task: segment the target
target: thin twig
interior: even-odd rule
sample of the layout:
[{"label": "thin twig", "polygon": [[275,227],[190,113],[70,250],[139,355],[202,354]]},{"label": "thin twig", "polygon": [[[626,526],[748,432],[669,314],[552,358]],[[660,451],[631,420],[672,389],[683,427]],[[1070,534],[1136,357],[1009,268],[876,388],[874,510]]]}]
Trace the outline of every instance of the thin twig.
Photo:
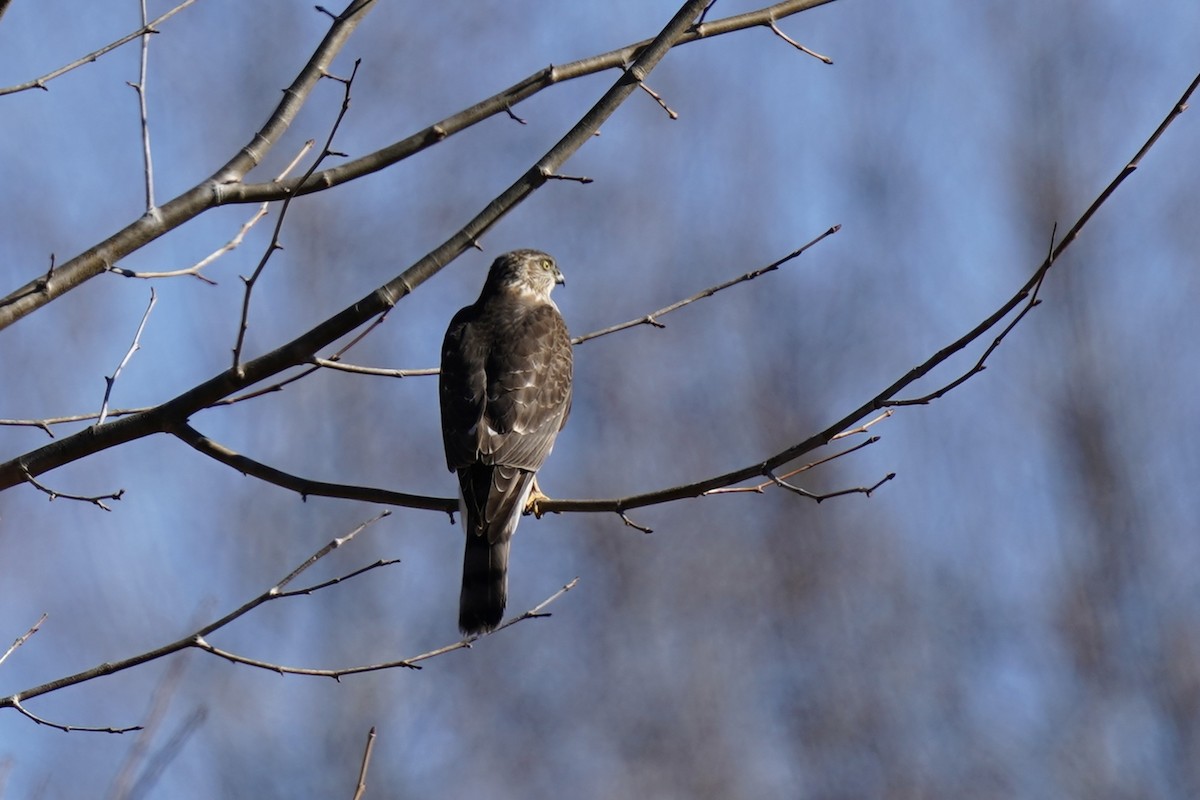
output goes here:
[{"label": "thin twig", "polygon": [[[204,275],[201,271],[222,256],[238,247],[252,228],[269,213],[270,202],[263,202],[252,216],[244,223],[230,240],[204,258],[187,268],[167,271],[135,271],[116,266],[107,267],[109,271],[125,277],[144,279],[156,279],[191,276],[209,285],[218,285],[216,281]],[[313,147],[316,140],[309,139],[302,147],[295,157],[276,177],[273,182],[278,183],[284,179]]]},{"label": "thin twig", "polygon": [[[767,480],[750,486],[740,487],[720,487],[706,491],[700,496],[708,496],[722,494],[749,493],[762,494],[767,487],[779,485],[779,480],[793,477],[798,474],[810,470],[851,454],[876,443],[881,439],[877,436],[873,436],[852,447],[810,462],[792,469],[777,477],[771,473]],[[881,419],[889,415],[882,415],[876,419]],[[868,427],[864,425],[861,429]]]},{"label": "thin twig", "polygon": [[102,56],[126,44],[146,35],[157,32],[155,27],[197,1],[195,0],[186,0],[148,23],[144,23],[140,28],[107,45],[47,74],[21,84],[0,88],[0,96],[11,94],[36,88],[48,91],[47,83],[52,80],[75,69],[95,61]]},{"label": "thin twig", "polygon": [[708,13],[716,4],[717,0],[710,0],[701,13],[694,26],[698,28],[703,25]]},{"label": "thin twig", "polygon": [[146,96],[146,88],[149,42],[151,34],[158,32],[149,27],[146,0],[140,0],[141,20],[144,32],[141,36],[139,76],[137,83],[127,82],[127,85],[134,89],[138,97],[144,165],[145,192],[146,214],[153,214],[155,209],[153,166]]},{"label": "thin twig", "polygon": [[310,363],[320,367],[334,370],[367,375],[400,378],[419,376],[434,376],[439,374],[439,368],[404,369],[389,369],[369,367],[347,364],[335,360],[313,357]]},{"label": "thin twig", "polygon": [[418,663],[461,649],[469,648],[482,637],[493,635],[524,620],[551,616],[544,609],[576,585],[579,578],[575,578],[552,595],[531,609],[506,621],[490,632],[472,636],[410,658],[342,668],[310,668],[290,666],[251,658],[215,647],[199,636],[193,643],[193,647],[233,663],[252,667],[280,674],[328,678],[340,682],[342,678],[353,675],[398,669],[423,669]]},{"label": "thin twig", "polygon": [[149,303],[142,317],[130,346],[111,377],[105,376],[106,388],[96,426],[103,426],[108,414],[108,405],[113,387],[122,370],[130,360],[135,352],[140,349],[140,339],[150,314],[156,303],[156,291],[151,287]]},{"label": "thin twig", "polygon": [[42,624],[48,617],[47,613],[42,613],[38,620],[23,634],[17,638],[7,650],[0,657],[0,665],[2,665],[7,658],[37,632]]},{"label": "thin twig", "polygon": [[[0,426],[23,427],[36,427],[46,432],[51,438],[55,438],[51,426],[98,419],[99,411],[81,414],[40,419],[0,419]],[[108,419],[151,411],[154,407],[143,407],[130,409],[110,409],[108,413]]]},{"label": "thin twig", "polygon": [[23,706],[18,697],[14,696],[3,699],[2,705],[6,705],[15,709],[29,719],[40,725],[67,732],[86,732],[120,734],[141,730],[141,726],[115,727],[94,727],[69,725],[53,722],[32,713]]},{"label": "thin twig", "polygon": [[366,790],[366,778],[376,738],[376,729],[373,725],[369,731],[362,759],[355,790],[352,800],[361,800]]},{"label": "thin twig", "polygon": [[49,292],[50,282],[54,275],[55,269],[55,254],[51,252],[48,270],[42,279],[39,291]]},{"label": "thin twig", "polygon": [[639,86],[656,101],[656,102],[668,115],[670,119],[675,120],[679,117],[678,113],[669,107],[660,95],[643,82],[639,82]]},{"label": "thin twig", "polygon": [[857,487],[844,489],[822,494],[818,494],[789,483],[771,473],[768,474],[776,485],[788,491],[813,500],[819,504],[825,500],[837,497],[853,494],[863,494],[870,497],[873,492],[885,483],[895,478],[895,472],[888,474],[870,487]]},{"label": "thin twig", "polygon": [[780,29],[774,20],[770,20],[769,26],[774,33],[796,49],[829,65],[833,65],[833,60],[808,48],[791,38]]},{"label": "thin twig", "polygon": [[111,508],[102,501],[106,500],[118,501],[122,499],[125,489],[120,489],[114,493],[92,496],[75,495],[61,492],[51,489],[38,481],[26,469],[25,474],[25,480],[40,491],[48,495],[50,501],[57,499],[71,500],[93,504],[105,511],[111,512]]},{"label": "thin twig", "polygon": [[622,511],[617,512],[625,526],[633,528],[645,534],[653,534],[653,529],[634,522]]},{"label": "thin twig", "polygon": [[[243,276],[244,292],[240,320],[233,352],[233,367],[235,371],[240,369],[242,352],[247,331],[250,306],[253,289],[274,252],[282,248],[280,241],[280,234],[292,201],[296,195],[289,193],[283,200],[269,243],[252,274],[248,278]],[[332,143],[350,107],[352,85],[362,60],[356,59],[348,79],[338,79],[326,72],[326,76],[337,80],[343,84],[343,100],[321,152],[301,178],[301,182],[313,173],[325,159],[336,154],[332,149]]]},{"label": "thin twig", "polygon": [[658,321],[660,317],[700,300],[714,295],[723,290],[744,282],[749,281],[776,270],[781,266],[796,258],[812,247],[826,238],[838,232],[841,228],[841,224],[835,224],[817,237],[795,250],[770,264],[737,277],[707,288],[689,297],[671,304],[638,318],[577,337],[571,341],[576,345],[596,338],[639,325],[648,325],[659,328],[666,327]]},{"label": "thin twig", "polygon": [[894,409],[887,409],[876,417],[855,428],[846,430],[831,437],[831,441],[835,441],[839,439],[867,432],[870,428],[886,419],[891,417],[894,413]]}]

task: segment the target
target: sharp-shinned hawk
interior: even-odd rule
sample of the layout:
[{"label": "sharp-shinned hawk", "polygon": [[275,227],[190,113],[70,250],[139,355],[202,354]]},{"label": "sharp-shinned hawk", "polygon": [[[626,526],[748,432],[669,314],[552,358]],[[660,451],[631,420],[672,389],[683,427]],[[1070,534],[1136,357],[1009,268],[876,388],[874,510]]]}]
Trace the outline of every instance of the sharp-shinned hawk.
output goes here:
[{"label": "sharp-shinned hawk", "polygon": [[457,472],[460,488],[460,510],[466,538],[458,627],[467,635],[490,631],[500,623],[506,605],[508,556],[511,538],[533,490],[537,492],[535,474],[549,454],[569,414],[572,400],[573,357],[568,329],[550,295],[554,286],[565,282],[552,256],[526,248],[501,255],[493,262],[478,300],[453,316],[442,346],[439,391],[443,438],[449,470]]}]

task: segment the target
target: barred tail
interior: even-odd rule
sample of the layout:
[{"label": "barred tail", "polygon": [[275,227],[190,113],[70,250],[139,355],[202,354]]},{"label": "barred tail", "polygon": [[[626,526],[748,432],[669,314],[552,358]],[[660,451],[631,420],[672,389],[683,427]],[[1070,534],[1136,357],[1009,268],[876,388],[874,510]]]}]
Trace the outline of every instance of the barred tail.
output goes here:
[{"label": "barred tail", "polygon": [[507,574],[508,558],[511,539],[489,543],[485,536],[470,536],[466,539],[458,626],[465,636],[491,631],[500,623],[505,609],[507,597]]},{"label": "barred tail", "polygon": [[459,470],[461,509],[466,537],[459,618],[459,628],[466,635],[488,632],[496,628],[502,619],[507,599],[507,572],[510,544],[533,484],[534,473],[519,468],[496,465],[475,464]]}]

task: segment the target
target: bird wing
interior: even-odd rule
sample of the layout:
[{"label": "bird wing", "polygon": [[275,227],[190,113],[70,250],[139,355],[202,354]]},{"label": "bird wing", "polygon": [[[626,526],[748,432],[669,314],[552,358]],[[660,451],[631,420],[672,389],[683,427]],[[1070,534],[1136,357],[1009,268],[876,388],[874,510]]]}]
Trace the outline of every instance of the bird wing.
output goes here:
[{"label": "bird wing", "polygon": [[539,468],[552,449],[556,436],[566,422],[571,407],[573,359],[569,334],[560,314],[552,304],[540,304],[529,310],[498,303],[488,307],[471,306],[459,312],[452,321],[443,346],[440,391],[444,439],[449,469],[458,469],[477,463],[515,467],[532,472]]}]

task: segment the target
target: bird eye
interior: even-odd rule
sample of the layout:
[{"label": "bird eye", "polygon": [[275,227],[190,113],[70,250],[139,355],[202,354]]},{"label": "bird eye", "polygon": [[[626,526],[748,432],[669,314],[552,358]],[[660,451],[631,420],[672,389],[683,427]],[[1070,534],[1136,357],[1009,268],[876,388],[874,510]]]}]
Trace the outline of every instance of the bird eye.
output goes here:
[{"label": "bird eye", "polygon": [[544,259],[541,261],[541,265],[544,270],[551,270],[553,265],[549,259]]}]

